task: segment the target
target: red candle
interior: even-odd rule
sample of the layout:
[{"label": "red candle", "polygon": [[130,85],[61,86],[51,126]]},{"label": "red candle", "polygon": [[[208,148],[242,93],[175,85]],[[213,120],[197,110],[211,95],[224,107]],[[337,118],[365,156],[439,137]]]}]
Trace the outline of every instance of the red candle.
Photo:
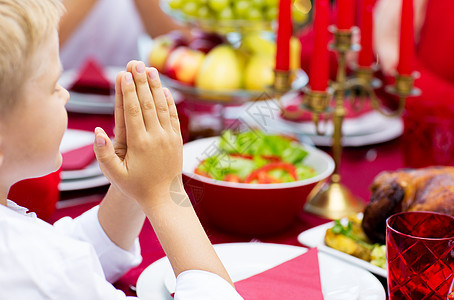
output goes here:
[{"label": "red candle", "polygon": [[338,14],[337,19],[337,28],[340,30],[350,30],[353,25],[354,25],[355,5],[355,1],[353,0],[338,0],[337,5],[337,10]]},{"label": "red candle", "polygon": [[373,54],[372,43],[373,22],[372,15],[374,0],[363,0],[362,6],[361,21],[360,29],[361,31],[361,39],[360,43],[361,45],[361,49],[359,53],[358,63],[360,67],[370,67],[374,60]]},{"label": "red candle", "polygon": [[329,34],[328,30],[329,22],[329,13],[330,7],[329,0],[317,0],[315,3],[314,28],[314,48],[311,62],[310,77],[310,86],[313,91],[326,91],[329,77],[329,53],[328,46]]},{"label": "red candle", "polygon": [[292,29],[291,6],[292,0],[280,0],[279,4],[278,27],[276,41],[277,39],[276,64],[276,70],[281,71],[288,71],[289,69],[290,43],[290,39],[292,35]]},{"label": "red candle", "polygon": [[413,13],[413,0],[402,0],[401,24],[400,33],[400,38],[399,61],[397,70],[400,75],[410,75],[413,71],[414,49],[414,36]]}]

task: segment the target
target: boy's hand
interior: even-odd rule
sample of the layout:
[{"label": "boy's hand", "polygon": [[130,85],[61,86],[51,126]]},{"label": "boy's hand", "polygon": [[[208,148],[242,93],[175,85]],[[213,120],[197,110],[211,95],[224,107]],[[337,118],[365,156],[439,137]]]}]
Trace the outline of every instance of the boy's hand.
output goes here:
[{"label": "boy's hand", "polygon": [[173,99],[168,89],[162,88],[157,70],[153,68],[146,68],[143,62],[131,61],[127,67],[127,71],[118,73],[115,88],[115,139],[113,144],[101,128],[95,130],[96,137],[94,149],[102,171],[111,182],[126,195],[135,199],[140,203],[147,199],[168,199],[171,185],[179,182],[182,169],[182,141],[176,107]]}]

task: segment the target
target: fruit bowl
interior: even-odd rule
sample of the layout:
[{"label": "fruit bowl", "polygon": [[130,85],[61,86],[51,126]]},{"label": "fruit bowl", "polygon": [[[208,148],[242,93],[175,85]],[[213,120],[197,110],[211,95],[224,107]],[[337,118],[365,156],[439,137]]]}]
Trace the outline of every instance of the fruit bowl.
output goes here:
[{"label": "fruit bowl", "polygon": [[[213,91],[201,89],[196,87],[184,84],[161,73],[160,78],[165,86],[180,93],[186,100],[199,101],[224,104],[243,104],[250,101],[270,100],[273,96],[273,91],[271,86],[269,90],[259,91],[240,89],[242,90],[220,91]],[[300,70],[295,74],[295,78],[292,83],[289,92],[301,90],[308,82],[308,76],[303,70]]]},{"label": "fruit bowl", "polygon": [[307,146],[303,146],[308,153],[304,163],[314,168],[317,173],[316,176],[308,179],[285,183],[259,184],[236,183],[217,180],[195,174],[194,171],[200,162],[213,154],[219,146],[220,137],[214,137],[197,140],[187,143],[183,147],[183,178],[186,190],[199,216],[203,222],[208,222],[222,230],[246,235],[261,236],[275,233],[284,229],[292,224],[301,212],[306,201],[307,196],[316,184],[330,176],[334,169],[334,161],[329,155],[319,149]]},{"label": "fruit bowl", "polygon": [[[226,10],[218,12],[218,16],[215,18],[207,12],[210,11],[208,1],[185,1],[188,8],[192,3],[192,6],[189,11],[183,7],[174,8],[171,2],[179,2],[181,6],[185,5],[184,0],[161,0],[160,6],[164,12],[173,18],[192,27],[198,28],[204,31],[211,32],[216,32],[221,34],[236,33],[247,33],[261,31],[275,31],[277,26],[276,21],[278,9],[277,10],[278,1],[269,0],[276,6],[268,11],[263,8],[257,10],[252,6],[243,8],[245,15],[240,18],[231,15],[227,16],[223,14]],[[310,22],[310,13],[306,14],[295,11],[293,17],[295,29],[298,30],[306,25]],[[228,0],[214,0],[210,2],[228,2]],[[200,16],[200,12],[205,12],[206,16]],[[250,0],[246,0],[242,2],[251,3]],[[188,2],[192,2],[191,4],[187,4]]]}]

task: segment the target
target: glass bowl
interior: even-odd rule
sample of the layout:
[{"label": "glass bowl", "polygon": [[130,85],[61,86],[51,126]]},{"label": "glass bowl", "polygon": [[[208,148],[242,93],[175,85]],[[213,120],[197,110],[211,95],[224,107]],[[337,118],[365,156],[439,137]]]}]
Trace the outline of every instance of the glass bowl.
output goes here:
[{"label": "glass bowl", "polygon": [[[271,87],[262,91],[248,90],[242,89],[238,90],[220,91],[216,91],[206,90],[184,84],[177,80],[175,80],[161,73],[160,76],[163,85],[180,93],[183,97],[185,99],[193,101],[199,101],[229,105],[243,104],[250,101],[254,101],[269,100],[273,98],[275,93]],[[295,73],[295,77],[288,92],[294,92],[302,89],[308,82],[308,75],[302,70]]]}]

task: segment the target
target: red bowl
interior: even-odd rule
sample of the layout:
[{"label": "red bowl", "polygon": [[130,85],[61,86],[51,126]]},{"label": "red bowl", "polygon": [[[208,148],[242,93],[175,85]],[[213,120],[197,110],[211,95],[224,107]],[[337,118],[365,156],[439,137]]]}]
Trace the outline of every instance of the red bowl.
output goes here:
[{"label": "red bowl", "polygon": [[215,154],[218,147],[219,137],[201,139],[187,143],[183,146],[183,177],[186,190],[201,219],[221,229],[231,232],[255,236],[274,233],[284,229],[293,223],[303,208],[308,195],[316,183],[330,176],[334,169],[334,161],[328,154],[316,148],[303,146],[308,153],[304,163],[314,168],[318,175],[308,179],[288,183],[266,184],[255,184],[235,183],[216,180],[198,175],[194,173],[195,168],[206,158]]}]

